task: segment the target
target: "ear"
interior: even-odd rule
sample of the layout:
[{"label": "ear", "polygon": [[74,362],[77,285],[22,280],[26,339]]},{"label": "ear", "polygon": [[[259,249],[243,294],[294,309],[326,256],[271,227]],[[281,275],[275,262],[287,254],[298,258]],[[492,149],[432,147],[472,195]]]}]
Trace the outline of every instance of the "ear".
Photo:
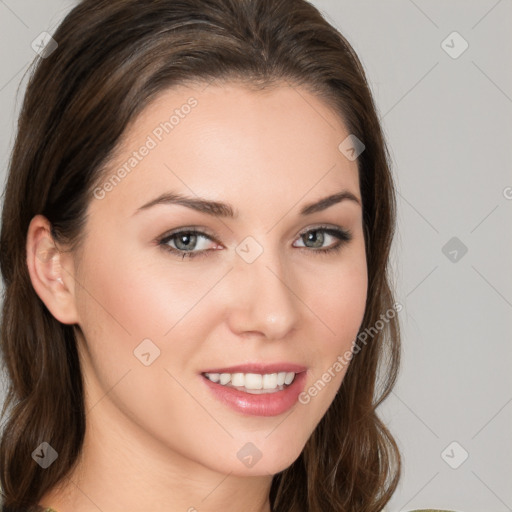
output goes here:
[{"label": "ear", "polygon": [[78,317],[76,309],[74,292],[75,288],[74,267],[71,252],[65,252],[59,249],[55,243],[51,234],[51,224],[43,215],[36,215],[31,221],[27,232],[26,247],[27,265],[31,281],[35,291],[51,313],[59,322],[66,324],[78,324]]}]

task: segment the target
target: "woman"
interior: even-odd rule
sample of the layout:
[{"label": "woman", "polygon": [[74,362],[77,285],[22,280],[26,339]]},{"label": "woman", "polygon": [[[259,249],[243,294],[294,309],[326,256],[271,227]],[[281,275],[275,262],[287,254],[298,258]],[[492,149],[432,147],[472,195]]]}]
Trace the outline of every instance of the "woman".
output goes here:
[{"label": "woman", "polygon": [[23,106],[6,189],[1,230],[1,268],[5,286],[2,331],[2,352],[10,385],[6,405],[6,421],[0,446],[3,511],[33,510],[84,511],[194,510],[295,511],[380,511],[391,498],[400,476],[400,458],[396,443],[375,411],[394,386],[399,364],[399,328],[386,266],[394,227],[394,191],[383,138],[362,66],[347,41],[304,0],[84,0],[63,20],[30,80]]}]

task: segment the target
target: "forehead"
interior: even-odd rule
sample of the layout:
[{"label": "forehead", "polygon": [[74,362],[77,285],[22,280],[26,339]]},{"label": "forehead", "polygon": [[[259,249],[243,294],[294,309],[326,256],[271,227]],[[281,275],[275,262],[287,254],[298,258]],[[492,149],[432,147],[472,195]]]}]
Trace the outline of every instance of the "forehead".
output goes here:
[{"label": "forehead", "polygon": [[174,87],[159,94],[128,127],[104,176],[104,183],[117,174],[122,176],[111,189],[109,200],[124,199],[127,206],[131,198],[147,198],[166,189],[179,190],[216,199],[224,199],[226,194],[234,194],[240,197],[249,191],[263,199],[278,194],[284,202],[295,201],[310,189],[318,189],[314,196],[344,187],[359,195],[357,162],[348,160],[340,151],[338,146],[349,134],[340,116],[322,100],[304,89],[285,84],[266,90],[254,91],[235,83],[221,85],[203,85]]}]

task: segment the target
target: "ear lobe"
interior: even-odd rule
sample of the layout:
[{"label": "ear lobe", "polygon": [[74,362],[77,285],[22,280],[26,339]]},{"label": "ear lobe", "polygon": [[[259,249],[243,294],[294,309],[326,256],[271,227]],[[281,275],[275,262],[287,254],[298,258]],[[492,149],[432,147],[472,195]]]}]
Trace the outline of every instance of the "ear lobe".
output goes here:
[{"label": "ear lobe", "polygon": [[61,251],[55,243],[51,234],[51,224],[43,215],[36,215],[31,221],[27,232],[26,247],[26,260],[31,281],[35,291],[51,313],[59,322],[66,324],[74,324],[78,322],[78,317],[76,309],[74,291],[73,261],[70,253]]}]

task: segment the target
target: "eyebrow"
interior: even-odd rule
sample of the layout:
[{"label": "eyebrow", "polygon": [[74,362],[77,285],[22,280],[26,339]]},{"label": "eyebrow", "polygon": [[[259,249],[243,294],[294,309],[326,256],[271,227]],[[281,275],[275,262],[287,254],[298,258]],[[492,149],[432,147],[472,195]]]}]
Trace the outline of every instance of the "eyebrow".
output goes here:
[{"label": "eyebrow", "polygon": [[[237,218],[238,214],[230,204],[196,197],[189,197],[173,192],[166,192],[144,204],[134,211],[134,215],[141,211],[146,210],[156,205],[162,204],[169,205],[181,205],[203,213],[217,217],[230,218]],[[307,204],[300,209],[300,214],[304,216],[312,214],[326,209],[343,201],[348,200],[356,203],[362,206],[360,199],[356,197],[353,193],[347,190],[342,191]]]}]

